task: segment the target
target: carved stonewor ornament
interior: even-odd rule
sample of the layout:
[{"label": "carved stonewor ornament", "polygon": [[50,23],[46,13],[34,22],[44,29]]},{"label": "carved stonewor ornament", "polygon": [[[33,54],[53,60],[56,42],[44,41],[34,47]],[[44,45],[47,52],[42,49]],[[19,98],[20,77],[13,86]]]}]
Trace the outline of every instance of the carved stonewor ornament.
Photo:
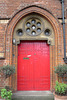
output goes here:
[{"label": "carved stonewor ornament", "polygon": [[47,43],[53,45],[54,45],[54,32],[53,28],[50,23],[47,19],[43,17],[38,14],[34,13],[32,13],[22,18],[17,24],[14,30],[13,37],[13,44],[17,44],[16,45],[20,43],[20,40],[47,40]]}]

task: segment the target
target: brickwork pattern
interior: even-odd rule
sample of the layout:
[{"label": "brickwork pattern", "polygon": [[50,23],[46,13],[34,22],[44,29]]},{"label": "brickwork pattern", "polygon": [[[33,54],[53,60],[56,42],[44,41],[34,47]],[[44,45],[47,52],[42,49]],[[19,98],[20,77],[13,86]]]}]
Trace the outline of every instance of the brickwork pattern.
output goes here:
[{"label": "brickwork pattern", "polygon": [[6,36],[5,32],[6,28],[6,24],[0,24],[0,56],[1,54],[1,53],[5,53],[5,34]]},{"label": "brickwork pattern", "polygon": [[9,0],[11,1],[7,0],[0,0],[0,14],[1,18],[9,18],[17,12],[22,9],[28,6],[35,5],[42,7],[48,10],[52,13],[53,13],[53,15],[60,18],[61,16],[61,2],[60,4],[59,0]]}]

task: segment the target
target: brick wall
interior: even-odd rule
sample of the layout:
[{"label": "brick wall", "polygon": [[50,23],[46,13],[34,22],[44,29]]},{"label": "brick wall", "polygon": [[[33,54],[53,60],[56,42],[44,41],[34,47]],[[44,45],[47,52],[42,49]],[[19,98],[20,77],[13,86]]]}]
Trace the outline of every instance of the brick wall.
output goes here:
[{"label": "brick wall", "polygon": [[11,18],[11,16],[15,14],[15,13],[21,9],[25,8],[26,6],[35,5],[39,5],[39,6],[44,8],[48,10],[52,13],[53,13],[53,15],[60,18],[61,16],[61,2],[60,4],[59,0],[9,0],[11,1],[7,0],[0,0],[0,17],[3,18]]},{"label": "brick wall", "polygon": [[[12,47],[11,49],[11,40],[12,36],[11,33],[7,33],[6,30],[7,32],[7,27],[9,22],[14,15],[15,17],[15,14],[26,7],[28,7],[34,5],[45,9],[51,13],[51,15],[53,15],[59,22],[58,21],[59,25],[60,33],[57,34],[55,38],[55,46],[51,46],[51,48],[50,46],[52,54],[51,57],[51,70],[52,88],[54,87],[55,83],[55,81],[57,78],[54,73],[54,66],[55,66],[61,63],[62,64],[64,63],[63,59],[64,55],[63,39],[63,35],[62,26],[61,21],[62,23],[62,18],[61,20],[62,16],[61,5],[60,0],[0,0],[0,54],[2,54],[3,52],[4,56],[3,58],[0,58],[0,66],[6,65],[8,64],[12,64],[12,63],[16,65],[16,66],[17,67],[17,59],[16,59],[17,57],[17,47],[13,47],[13,52],[15,52],[16,54],[13,59],[11,56],[12,56],[11,51]],[[67,0],[65,0],[65,22],[66,22],[65,26],[66,30],[65,28],[66,34],[67,32]],[[66,53],[67,51],[67,35],[66,36]],[[14,86],[16,91],[16,85],[17,84],[13,83],[13,88]],[[2,87],[6,84],[0,84],[1,88]],[[16,75],[15,74],[13,78],[18,76]],[[12,27],[11,25],[8,27]],[[10,84],[11,86],[11,82],[10,80]],[[59,17],[60,19],[60,20],[58,19]],[[16,68],[16,70],[18,69]],[[8,83],[9,85],[9,82]]]}]

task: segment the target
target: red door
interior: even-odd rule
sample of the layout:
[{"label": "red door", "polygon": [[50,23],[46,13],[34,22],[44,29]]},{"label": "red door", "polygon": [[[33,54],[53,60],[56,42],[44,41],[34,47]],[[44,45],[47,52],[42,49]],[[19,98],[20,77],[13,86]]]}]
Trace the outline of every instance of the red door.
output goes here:
[{"label": "red door", "polygon": [[47,41],[35,41],[37,42],[33,41],[35,42],[31,41],[26,41],[28,42],[21,42],[19,46],[18,44],[18,67],[17,82],[17,89],[20,90],[50,90],[50,62],[49,45],[45,42]]}]

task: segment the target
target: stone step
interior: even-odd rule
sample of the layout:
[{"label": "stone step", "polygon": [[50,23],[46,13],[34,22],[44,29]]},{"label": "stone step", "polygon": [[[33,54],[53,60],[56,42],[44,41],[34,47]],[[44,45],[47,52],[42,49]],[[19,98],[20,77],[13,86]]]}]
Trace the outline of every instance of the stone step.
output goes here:
[{"label": "stone step", "polygon": [[14,93],[12,97],[12,100],[54,100],[54,98],[53,94],[49,91],[19,91],[15,93]]}]

